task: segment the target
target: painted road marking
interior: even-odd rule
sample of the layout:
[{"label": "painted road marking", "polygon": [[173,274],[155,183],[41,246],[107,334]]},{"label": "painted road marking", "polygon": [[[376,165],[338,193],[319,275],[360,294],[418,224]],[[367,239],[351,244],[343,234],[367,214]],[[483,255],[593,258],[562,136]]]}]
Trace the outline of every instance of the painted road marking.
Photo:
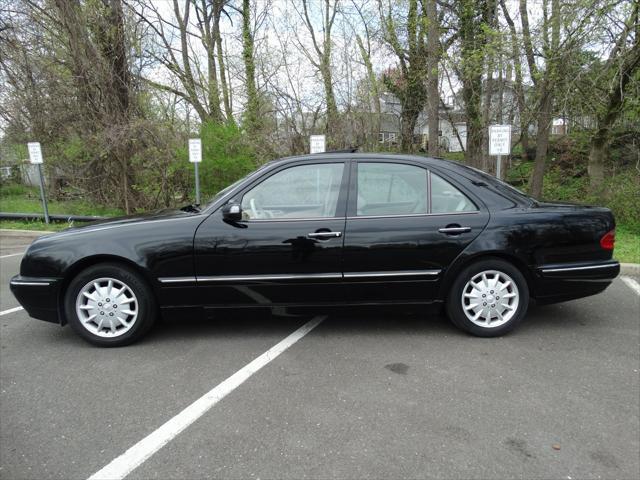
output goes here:
[{"label": "painted road marking", "polygon": [[6,310],[0,312],[0,316],[2,316],[19,311],[23,310],[23,307],[19,306],[21,307],[17,307]]},{"label": "painted road marking", "polygon": [[640,295],[640,285],[637,281],[632,278],[625,276],[620,276],[621,280],[630,288],[635,291],[636,294]]},{"label": "painted road marking", "polygon": [[20,252],[22,253],[17,253],[4,255],[0,256],[0,259],[2,259],[16,256],[20,256],[24,254],[24,252]]},{"label": "painted road marking", "polygon": [[97,472],[92,475],[89,480],[117,480],[122,479],[144,462],[199,418],[263,367],[272,361],[312,330],[324,320],[327,316],[317,316],[305,324],[212,389],[146,437]]}]

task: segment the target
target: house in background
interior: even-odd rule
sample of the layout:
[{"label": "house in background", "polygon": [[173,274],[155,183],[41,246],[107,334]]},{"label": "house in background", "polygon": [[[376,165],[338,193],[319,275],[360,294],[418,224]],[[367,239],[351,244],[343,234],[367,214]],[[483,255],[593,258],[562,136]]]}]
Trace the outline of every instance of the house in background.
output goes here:
[{"label": "house in background", "polygon": [[[439,130],[438,143],[441,149],[451,152],[465,151],[466,145],[466,123],[464,112],[457,108],[454,99],[450,97],[447,104],[441,106],[439,113]],[[380,99],[381,109],[379,142],[390,146],[400,143],[401,121],[401,103],[392,93],[384,92]],[[418,144],[426,150],[428,143],[428,115],[424,109],[418,116],[414,130],[414,143]]]}]

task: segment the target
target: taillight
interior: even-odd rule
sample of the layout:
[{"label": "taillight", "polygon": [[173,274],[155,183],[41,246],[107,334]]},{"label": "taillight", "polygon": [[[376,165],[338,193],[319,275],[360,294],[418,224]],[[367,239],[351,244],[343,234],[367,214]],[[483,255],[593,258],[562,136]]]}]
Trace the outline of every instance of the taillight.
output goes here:
[{"label": "taillight", "polygon": [[608,250],[612,250],[614,249],[615,239],[615,229],[606,233],[600,240],[600,245],[602,249]]}]

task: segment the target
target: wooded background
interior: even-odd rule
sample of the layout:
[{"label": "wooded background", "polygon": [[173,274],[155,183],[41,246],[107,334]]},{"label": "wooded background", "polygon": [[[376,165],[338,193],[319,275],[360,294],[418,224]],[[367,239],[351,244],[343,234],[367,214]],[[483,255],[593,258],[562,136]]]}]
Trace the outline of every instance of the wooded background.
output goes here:
[{"label": "wooded background", "polygon": [[[0,163],[5,166],[25,161],[27,141],[41,141],[53,196],[80,196],[101,204],[118,206],[127,212],[174,205],[192,198],[192,171],[187,159],[187,138],[199,135],[203,141],[202,186],[210,195],[271,158],[308,152],[308,135],[326,133],[329,150],[358,146],[361,151],[386,150],[444,155],[436,141],[423,145],[415,141],[414,128],[421,111],[426,113],[429,140],[438,138],[438,119],[451,96],[461,108],[467,131],[466,149],[457,159],[491,173],[494,161],[487,153],[487,126],[496,123],[515,123],[514,148],[507,179],[529,190],[538,199],[550,193],[544,183],[574,189],[561,195],[610,203],[629,221],[640,223],[640,68],[639,2],[625,0],[0,0]],[[381,97],[389,92],[401,103],[398,144],[380,144]],[[561,135],[551,135],[553,119],[562,118],[566,125]],[[513,92],[513,105],[504,117],[505,90]]]}]

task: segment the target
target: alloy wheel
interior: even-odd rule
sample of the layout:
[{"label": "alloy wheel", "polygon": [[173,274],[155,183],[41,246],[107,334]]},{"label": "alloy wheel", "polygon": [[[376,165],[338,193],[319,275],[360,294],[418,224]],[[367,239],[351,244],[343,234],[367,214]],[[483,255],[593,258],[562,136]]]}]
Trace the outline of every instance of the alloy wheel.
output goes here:
[{"label": "alloy wheel", "polygon": [[76,301],[76,313],[82,326],[93,334],[102,337],[110,338],[122,336],[132,328],[138,317],[138,301],[132,289],[122,281],[112,278],[99,278],[89,282],[79,291]]},{"label": "alloy wheel", "polygon": [[486,270],[475,275],[468,281],[462,291],[461,301],[463,310],[467,318],[474,324],[484,328],[494,328],[506,324],[517,312],[520,297],[517,285],[511,277],[503,272],[495,270]]}]

